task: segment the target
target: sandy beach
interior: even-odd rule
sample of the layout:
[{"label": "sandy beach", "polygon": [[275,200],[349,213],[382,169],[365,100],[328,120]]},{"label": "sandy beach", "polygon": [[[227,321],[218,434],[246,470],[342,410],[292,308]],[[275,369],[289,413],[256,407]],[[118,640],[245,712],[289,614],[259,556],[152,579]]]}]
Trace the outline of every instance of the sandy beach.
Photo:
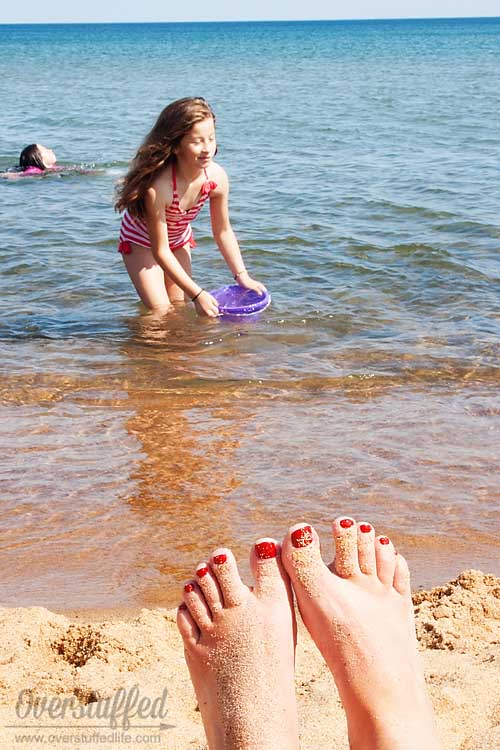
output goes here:
[{"label": "sandy beach", "polygon": [[[55,613],[41,607],[1,609],[0,708],[1,748],[49,746],[96,746],[109,749],[151,746],[174,750],[205,748],[204,734],[183,655],[182,644],[175,625],[175,612],[167,609],[72,611]],[[500,745],[500,578],[469,569],[444,586],[414,594],[417,632],[424,659],[426,676],[444,746],[450,750],[492,750]],[[301,747],[305,750],[316,748],[347,748],[345,720],[335,687],[320,655],[303,627],[299,627],[296,679],[301,725]],[[117,694],[129,700],[129,726],[124,728],[125,708],[118,709]],[[106,710],[114,701],[116,722],[113,728]],[[70,706],[79,707],[71,716]]]}]

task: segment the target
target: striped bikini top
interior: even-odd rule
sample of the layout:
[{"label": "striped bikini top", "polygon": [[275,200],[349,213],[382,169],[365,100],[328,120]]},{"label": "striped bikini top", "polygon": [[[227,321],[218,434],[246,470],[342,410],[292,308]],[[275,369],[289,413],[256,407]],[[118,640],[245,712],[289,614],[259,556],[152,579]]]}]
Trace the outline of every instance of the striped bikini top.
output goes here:
[{"label": "striped bikini top", "polygon": [[209,196],[210,192],[218,186],[214,181],[209,180],[206,169],[204,171],[206,179],[201,188],[200,193],[196,202],[192,207],[185,211],[180,208],[180,204],[177,188],[175,165],[172,163],[172,184],[173,190],[172,203],[166,209],[166,216],[169,240],[171,248],[177,248],[189,241],[192,235],[192,229],[189,223],[194,220],[203,206]]}]

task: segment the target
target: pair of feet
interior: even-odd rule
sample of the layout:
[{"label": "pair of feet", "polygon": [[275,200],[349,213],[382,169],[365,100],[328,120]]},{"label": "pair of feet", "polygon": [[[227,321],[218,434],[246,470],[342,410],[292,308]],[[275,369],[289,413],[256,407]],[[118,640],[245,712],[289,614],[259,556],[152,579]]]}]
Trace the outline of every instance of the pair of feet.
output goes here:
[{"label": "pair of feet", "polygon": [[298,720],[294,684],[294,657],[296,634],[292,586],[302,619],[334,677],[347,717],[350,748],[354,750],[437,750],[439,746],[418,652],[414,626],[408,567],[386,536],[376,536],[372,525],[341,516],[332,523],[336,557],[329,567],[322,561],[318,536],[312,527],[304,523],[291,528],[281,546],[273,539],[257,540],[251,552],[251,567],[256,584],[250,589],[241,580],[232,551],[224,548],[215,550],[208,563],[198,565],[194,579],[186,584],[176,620],[184,642],[186,659],[199,705],[210,750],[299,750]]}]

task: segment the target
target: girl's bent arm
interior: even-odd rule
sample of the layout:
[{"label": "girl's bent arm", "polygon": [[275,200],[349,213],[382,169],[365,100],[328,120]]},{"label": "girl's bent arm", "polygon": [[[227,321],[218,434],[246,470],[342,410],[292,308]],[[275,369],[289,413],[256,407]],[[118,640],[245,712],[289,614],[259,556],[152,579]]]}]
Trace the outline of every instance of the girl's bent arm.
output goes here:
[{"label": "girl's bent arm", "polygon": [[146,223],[151,244],[151,250],[154,257],[157,262],[174,282],[183,290],[190,299],[194,301],[201,312],[210,317],[218,315],[218,308],[216,300],[196,283],[183,268],[169,247],[168,234],[165,213],[165,198],[157,188],[149,187],[145,195]]},{"label": "girl's bent arm", "polygon": [[231,272],[237,283],[246,288],[255,290],[262,293],[266,288],[260,283],[252,279],[246,270],[238,243],[230,223],[229,216],[228,200],[229,186],[227,175],[221,169],[221,175],[218,179],[218,187],[211,193],[210,204],[211,223],[214,239]]}]

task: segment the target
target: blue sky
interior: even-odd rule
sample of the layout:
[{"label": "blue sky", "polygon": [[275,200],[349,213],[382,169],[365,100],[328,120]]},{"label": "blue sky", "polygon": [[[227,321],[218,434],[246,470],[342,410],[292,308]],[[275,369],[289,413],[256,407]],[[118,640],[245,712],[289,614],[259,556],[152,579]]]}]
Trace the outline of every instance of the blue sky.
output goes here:
[{"label": "blue sky", "polygon": [[1,23],[84,22],[133,21],[182,21],[296,19],[350,19],[373,18],[405,18],[471,16],[500,16],[500,0],[306,0],[236,0],[191,0],[187,2],[167,0],[123,0],[113,6],[100,0],[86,0],[82,3],[70,3],[66,0],[23,0],[22,4],[5,3],[0,18]]}]

